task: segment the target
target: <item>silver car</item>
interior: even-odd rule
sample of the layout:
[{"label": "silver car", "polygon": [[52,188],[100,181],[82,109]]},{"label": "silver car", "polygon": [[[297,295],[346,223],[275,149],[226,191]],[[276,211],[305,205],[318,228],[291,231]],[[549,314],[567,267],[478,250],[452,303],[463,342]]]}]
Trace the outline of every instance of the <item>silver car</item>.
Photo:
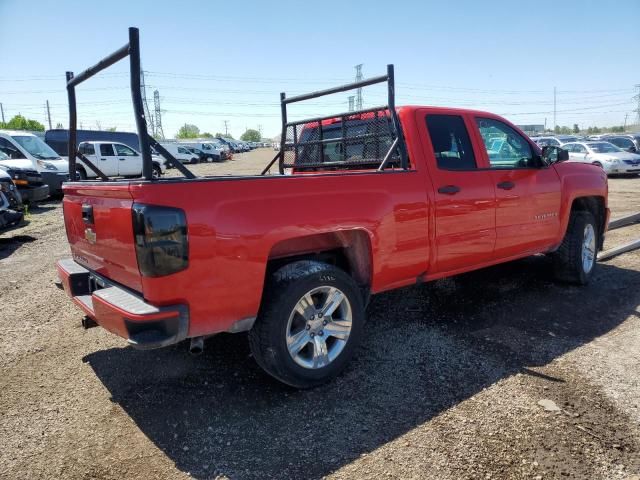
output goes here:
[{"label": "silver car", "polygon": [[589,163],[602,167],[607,174],[633,174],[640,173],[640,155],[633,153],[626,152],[614,145],[604,141],[591,141],[587,142],[570,142],[561,146],[569,152],[569,161],[574,162]]}]

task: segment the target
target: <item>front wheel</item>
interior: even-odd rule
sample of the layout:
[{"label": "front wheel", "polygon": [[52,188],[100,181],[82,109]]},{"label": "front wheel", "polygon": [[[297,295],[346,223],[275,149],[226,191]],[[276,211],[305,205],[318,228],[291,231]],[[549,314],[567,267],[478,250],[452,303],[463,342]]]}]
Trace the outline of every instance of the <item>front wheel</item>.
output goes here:
[{"label": "front wheel", "polygon": [[596,266],[598,243],[598,230],[594,217],[590,212],[582,211],[572,211],[566,233],[562,243],[558,250],[553,254],[555,276],[559,280],[580,285],[586,285],[592,276]]},{"label": "front wheel", "polygon": [[326,382],[340,373],[351,358],[362,334],[364,323],[364,309],[361,295],[353,279],[343,271],[331,265],[314,261],[298,261],[282,267],[273,274],[265,290],[263,300],[258,319],[249,334],[250,347],[256,361],[265,371],[280,381],[297,388],[310,388]]},{"label": "front wheel", "polygon": [[161,168],[157,165],[153,165],[152,174],[152,178],[156,178],[157,179],[161,177],[162,176],[162,172]]}]

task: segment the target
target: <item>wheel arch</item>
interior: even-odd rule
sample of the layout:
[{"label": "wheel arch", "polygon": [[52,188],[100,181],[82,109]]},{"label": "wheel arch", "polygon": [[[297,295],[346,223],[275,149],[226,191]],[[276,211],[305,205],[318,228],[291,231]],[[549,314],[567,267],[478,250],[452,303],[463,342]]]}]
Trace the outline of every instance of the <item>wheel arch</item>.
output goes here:
[{"label": "wheel arch", "polygon": [[352,277],[361,290],[366,293],[367,299],[372,282],[372,248],[370,236],[365,230],[355,229],[322,233],[285,239],[274,244],[269,252],[266,275],[270,275],[275,270],[289,263],[300,260],[316,260],[334,265],[342,269]]},{"label": "wheel arch", "polygon": [[580,197],[574,198],[572,203],[570,212],[579,211],[585,211],[591,213],[596,221],[596,225],[598,229],[598,249],[601,250],[603,246],[604,238],[604,233],[606,225],[606,210],[604,197],[598,196],[584,196]]}]

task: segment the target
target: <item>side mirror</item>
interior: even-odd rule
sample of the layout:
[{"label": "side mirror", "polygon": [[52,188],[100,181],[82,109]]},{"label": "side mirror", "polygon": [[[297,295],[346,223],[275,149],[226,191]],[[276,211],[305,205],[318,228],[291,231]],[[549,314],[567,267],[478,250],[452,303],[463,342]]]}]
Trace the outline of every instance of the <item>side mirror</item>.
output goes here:
[{"label": "side mirror", "polygon": [[630,146],[632,147],[629,147],[628,151],[632,153],[636,153],[637,152],[637,148],[634,146]]},{"label": "side mirror", "polygon": [[549,145],[543,147],[542,152],[542,157],[544,161],[548,164],[569,160],[569,154],[567,150],[561,148],[556,146]]}]

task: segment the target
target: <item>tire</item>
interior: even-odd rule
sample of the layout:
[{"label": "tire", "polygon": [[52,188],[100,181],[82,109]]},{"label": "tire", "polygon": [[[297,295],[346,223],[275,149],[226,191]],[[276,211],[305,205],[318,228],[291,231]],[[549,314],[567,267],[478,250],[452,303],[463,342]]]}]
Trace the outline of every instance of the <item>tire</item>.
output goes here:
[{"label": "tire", "polygon": [[82,168],[76,168],[76,180],[85,180],[87,179],[87,175],[85,170]]},{"label": "tire", "polygon": [[[339,268],[320,262],[304,260],[291,263],[273,273],[267,283],[258,317],[249,335],[250,348],[258,364],[269,374],[284,383],[296,388],[310,388],[329,381],[343,370],[351,358],[362,336],[365,316],[361,293],[352,278]],[[335,305],[330,315],[322,316],[321,310]]]},{"label": "tire", "polygon": [[199,163],[199,162],[198,158],[194,158],[196,157],[192,158],[190,162],[191,164],[195,164]]},{"label": "tire", "polygon": [[162,170],[161,170],[160,166],[154,164],[152,168],[152,177],[155,178],[161,178],[162,174]]},{"label": "tire", "polygon": [[561,245],[553,256],[555,278],[561,281],[579,285],[586,285],[592,276],[597,264],[596,261],[598,245],[599,245],[598,230],[594,217],[590,212],[582,211],[572,211],[566,233]]},{"label": "tire", "polygon": [[597,166],[601,168],[603,168],[603,165],[599,162],[595,161],[597,162],[593,162],[593,165]]}]

